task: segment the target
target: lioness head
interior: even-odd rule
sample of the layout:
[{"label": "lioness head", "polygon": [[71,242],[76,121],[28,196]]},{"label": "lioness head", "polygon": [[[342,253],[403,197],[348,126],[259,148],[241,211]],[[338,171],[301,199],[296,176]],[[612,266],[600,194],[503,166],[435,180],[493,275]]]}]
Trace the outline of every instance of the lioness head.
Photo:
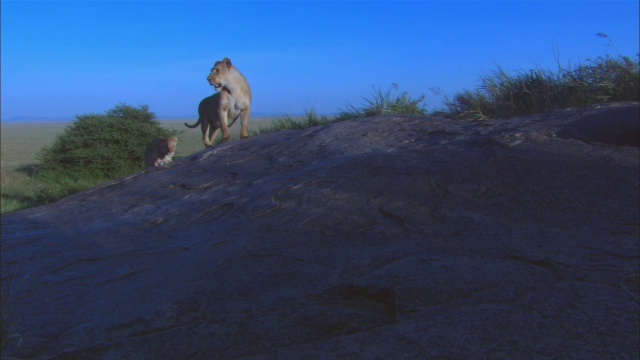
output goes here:
[{"label": "lioness head", "polygon": [[211,70],[209,75],[207,78],[209,84],[214,86],[217,91],[219,89],[225,85],[229,76],[230,70],[232,66],[231,62],[229,58],[225,58],[222,60],[216,62]]}]

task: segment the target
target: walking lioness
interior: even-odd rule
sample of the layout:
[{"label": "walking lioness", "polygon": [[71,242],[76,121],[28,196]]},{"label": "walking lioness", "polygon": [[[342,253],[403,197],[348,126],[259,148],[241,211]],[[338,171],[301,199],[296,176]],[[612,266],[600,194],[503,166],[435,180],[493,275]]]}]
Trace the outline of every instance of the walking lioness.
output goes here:
[{"label": "walking lioness", "polygon": [[207,148],[212,145],[218,130],[222,130],[222,137],[224,141],[228,141],[232,138],[229,133],[229,128],[239,117],[241,121],[241,127],[240,138],[248,137],[248,125],[252,96],[250,87],[246,79],[231,62],[227,57],[215,64],[206,80],[219,92],[202,100],[199,106],[199,119],[194,125],[184,124],[190,128],[196,128],[200,123],[203,135],[203,142]]}]

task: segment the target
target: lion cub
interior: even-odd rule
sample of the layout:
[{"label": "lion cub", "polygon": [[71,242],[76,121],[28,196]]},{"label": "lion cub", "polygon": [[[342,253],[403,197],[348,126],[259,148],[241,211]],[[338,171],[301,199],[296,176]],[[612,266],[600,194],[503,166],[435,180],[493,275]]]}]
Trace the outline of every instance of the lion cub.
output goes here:
[{"label": "lion cub", "polygon": [[144,156],[145,166],[148,168],[163,165],[171,162],[177,145],[177,138],[174,136],[169,138],[161,138],[159,137],[152,140],[147,146],[145,150]]},{"label": "lion cub", "polygon": [[222,137],[224,141],[228,141],[232,138],[229,133],[229,128],[239,117],[241,121],[241,128],[240,137],[244,138],[248,137],[248,123],[250,115],[252,96],[250,87],[246,79],[231,62],[230,58],[224,58],[223,60],[215,62],[214,66],[206,80],[219,92],[201,101],[199,108],[199,118],[195,125],[184,124],[188,127],[194,128],[201,124],[201,128],[203,133],[203,141],[206,147],[212,146],[214,140],[218,130],[222,130]]}]

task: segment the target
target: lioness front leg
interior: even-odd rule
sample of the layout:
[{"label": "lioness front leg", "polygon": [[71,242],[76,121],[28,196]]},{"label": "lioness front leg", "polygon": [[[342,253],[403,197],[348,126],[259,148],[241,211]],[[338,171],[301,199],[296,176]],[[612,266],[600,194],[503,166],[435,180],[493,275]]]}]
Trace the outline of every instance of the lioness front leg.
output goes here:
[{"label": "lioness front leg", "polygon": [[229,134],[228,119],[227,110],[222,108],[218,110],[220,122],[220,128],[222,131],[222,137],[223,141],[230,141],[231,139],[230,132]]},{"label": "lioness front leg", "polygon": [[250,114],[250,108],[248,105],[247,107],[243,112],[242,110],[241,121],[241,131],[240,138],[244,138],[248,137],[248,125]]}]

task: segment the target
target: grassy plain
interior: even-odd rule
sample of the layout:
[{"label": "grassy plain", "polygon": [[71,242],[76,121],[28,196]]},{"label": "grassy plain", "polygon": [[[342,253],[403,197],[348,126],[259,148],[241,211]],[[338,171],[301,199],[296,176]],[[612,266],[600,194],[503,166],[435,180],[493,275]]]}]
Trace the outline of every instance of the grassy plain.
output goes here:
[{"label": "grassy plain", "polygon": [[[33,175],[39,164],[36,158],[37,153],[44,147],[52,144],[58,135],[62,134],[71,121],[41,122],[30,122],[0,122],[0,131],[1,136],[0,143],[0,191],[2,195],[2,213],[42,203],[42,197],[48,193],[55,192],[55,189],[47,189],[45,185],[35,181]],[[200,127],[193,129],[185,128],[184,123],[194,124],[197,119],[159,119],[162,127],[185,131],[177,136],[179,140],[174,159],[178,159],[204,149]],[[251,133],[258,132],[262,129],[269,128],[276,119],[275,117],[257,117],[251,119],[249,128]],[[233,139],[239,139],[240,125],[235,124],[230,129]]]}]

